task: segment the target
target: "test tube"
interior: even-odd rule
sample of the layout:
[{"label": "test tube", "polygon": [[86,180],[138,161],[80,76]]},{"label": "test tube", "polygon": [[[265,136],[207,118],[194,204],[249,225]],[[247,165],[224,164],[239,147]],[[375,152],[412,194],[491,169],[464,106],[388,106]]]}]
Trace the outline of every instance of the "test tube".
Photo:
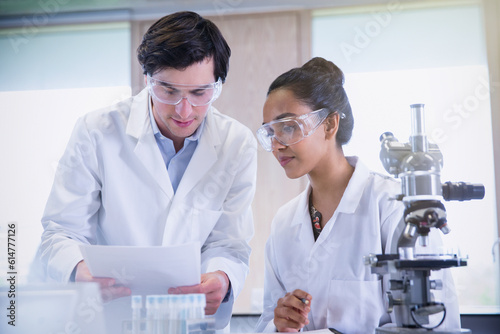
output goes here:
[{"label": "test tube", "polygon": [[132,334],[140,334],[141,330],[141,320],[142,300],[142,296],[140,295],[134,295],[131,297],[132,319]]},{"label": "test tube", "polygon": [[180,306],[179,319],[180,329],[182,334],[187,334],[187,321],[189,314],[189,295],[183,295],[180,299]]},{"label": "test tube", "polygon": [[197,314],[198,314],[200,318],[205,318],[206,297],[206,295],[204,294],[198,294],[197,298],[198,300],[198,309]]},{"label": "test tube", "polygon": [[161,327],[160,332],[161,334],[168,333],[175,333],[170,329],[172,325],[171,325],[173,317],[175,317],[175,314],[172,314],[172,300],[171,295],[161,295],[160,297],[159,295],[160,303],[160,319]]},{"label": "test tube", "polygon": [[156,295],[156,301],[157,309],[155,319],[156,326],[156,330],[155,334],[162,334],[164,333],[163,328],[163,319],[164,321],[163,314],[163,307],[164,309],[163,302],[163,297],[162,295],[158,295],[157,297]]},{"label": "test tube", "polygon": [[146,296],[146,319],[147,325],[146,330],[147,334],[157,334],[158,322],[159,311],[158,308],[158,296],[156,295],[150,295]]},{"label": "test tube", "polygon": [[169,329],[168,333],[177,333],[180,329],[178,326],[179,320],[178,311],[179,301],[180,295],[169,295],[169,325]]},{"label": "test tube", "polygon": [[191,294],[190,296],[189,294],[190,309],[189,318],[194,319],[203,319],[205,316],[204,309],[206,305],[206,298],[205,294]]}]

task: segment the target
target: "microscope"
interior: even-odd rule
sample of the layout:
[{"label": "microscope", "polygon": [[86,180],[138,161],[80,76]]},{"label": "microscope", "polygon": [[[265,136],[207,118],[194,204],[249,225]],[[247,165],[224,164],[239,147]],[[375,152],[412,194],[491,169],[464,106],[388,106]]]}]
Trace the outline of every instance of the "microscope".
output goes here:
[{"label": "microscope", "polygon": [[402,193],[396,198],[404,203],[405,209],[403,217],[394,232],[391,249],[380,255],[371,254],[364,257],[365,264],[371,266],[372,273],[380,275],[390,274],[389,288],[386,294],[387,313],[394,312],[397,327],[380,327],[376,329],[376,334],[411,333],[422,333],[429,332],[435,334],[471,333],[469,329],[441,330],[437,328],[446,319],[446,304],[435,300],[431,291],[443,288],[441,280],[430,279],[431,271],[467,265],[467,259],[454,254],[417,254],[415,249],[417,238],[422,246],[428,246],[430,229],[436,228],[445,234],[450,232],[446,217],[446,211],[442,201],[480,199],[484,198],[484,186],[480,184],[473,184],[462,182],[451,182],[441,183],[440,174],[443,163],[443,157],[437,145],[426,141],[423,104],[412,104],[411,109],[411,133],[409,143],[400,143],[389,131],[380,136],[381,146],[380,159],[387,172],[401,180]]}]

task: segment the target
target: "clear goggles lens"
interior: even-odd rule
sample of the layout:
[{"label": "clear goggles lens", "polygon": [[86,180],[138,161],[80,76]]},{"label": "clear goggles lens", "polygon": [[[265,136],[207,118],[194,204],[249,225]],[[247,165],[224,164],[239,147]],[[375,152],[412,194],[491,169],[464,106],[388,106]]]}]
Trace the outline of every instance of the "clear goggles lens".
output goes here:
[{"label": "clear goggles lens", "polygon": [[222,86],[222,82],[220,77],[217,82],[203,85],[187,85],[171,83],[163,81],[153,78],[148,75],[147,78],[147,82],[150,93],[153,97],[164,104],[175,105],[179,104],[185,97],[192,106],[204,106],[209,104],[216,100],[220,94]]},{"label": "clear goggles lens", "polygon": [[273,138],[283,145],[288,146],[295,144],[307,137],[313,134],[315,130],[319,127],[330,113],[328,110],[323,108],[297,117],[289,117],[273,121],[262,125],[257,131],[256,135],[262,147],[267,151],[271,152],[273,144],[272,142]]}]

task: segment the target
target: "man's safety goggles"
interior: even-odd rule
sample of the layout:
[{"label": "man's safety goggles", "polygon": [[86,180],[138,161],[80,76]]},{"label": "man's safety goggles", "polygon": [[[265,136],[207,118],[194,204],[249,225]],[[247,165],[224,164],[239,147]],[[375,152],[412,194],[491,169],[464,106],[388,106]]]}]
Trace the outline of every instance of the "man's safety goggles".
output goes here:
[{"label": "man's safety goggles", "polygon": [[147,75],[147,83],[150,93],[154,98],[162,103],[172,105],[178,105],[185,97],[192,106],[205,106],[215,101],[220,94],[222,87],[222,82],[220,77],[217,82],[201,85],[188,85],[171,83],[159,80]]},{"label": "man's safety goggles", "polygon": [[264,124],[257,130],[256,134],[259,142],[265,150],[271,152],[273,144],[272,143],[273,138],[283,145],[288,146],[295,144],[307,137],[313,134],[316,129],[320,126],[331,112],[324,108],[300,116],[283,118],[284,119],[275,120]]}]

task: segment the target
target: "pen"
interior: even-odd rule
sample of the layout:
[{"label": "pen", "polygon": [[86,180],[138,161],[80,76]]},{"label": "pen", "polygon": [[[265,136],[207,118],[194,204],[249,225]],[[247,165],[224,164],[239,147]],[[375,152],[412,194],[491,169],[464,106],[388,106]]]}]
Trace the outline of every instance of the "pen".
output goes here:
[{"label": "pen", "polygon": [[301,298],[302,303],[306,304],[307,306],[309,304],[309,300],[308,300],[305,298]]}]

